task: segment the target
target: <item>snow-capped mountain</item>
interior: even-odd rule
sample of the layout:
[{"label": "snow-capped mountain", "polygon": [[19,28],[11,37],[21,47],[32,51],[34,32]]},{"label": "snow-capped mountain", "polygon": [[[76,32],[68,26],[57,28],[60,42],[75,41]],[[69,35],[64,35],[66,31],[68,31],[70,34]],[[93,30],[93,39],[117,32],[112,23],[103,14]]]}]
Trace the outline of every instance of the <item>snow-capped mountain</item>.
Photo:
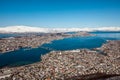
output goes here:
[{"label": "snow-capped mountain", "polygon": [[16,32],[20,33],[25,32],[48,32],[47,28],[42,28],[36,27],[22,26],[7,26],[9,27],[4,27],[0,28],[0,32]]},{"label": "snow-capped mountain", "polygon": [[4,33],[15,32],[21,33],[26,32],[36,32],[49,33],[62,32],[66,32],[79,31],[91,31],[89,32],[94,31],[120,31],[120,27],[106,27],[92,28],[91,27],[87,28],[44,28],[36,27],[22,26],[10,26],[6,27],[0,27],[0,33]]}]

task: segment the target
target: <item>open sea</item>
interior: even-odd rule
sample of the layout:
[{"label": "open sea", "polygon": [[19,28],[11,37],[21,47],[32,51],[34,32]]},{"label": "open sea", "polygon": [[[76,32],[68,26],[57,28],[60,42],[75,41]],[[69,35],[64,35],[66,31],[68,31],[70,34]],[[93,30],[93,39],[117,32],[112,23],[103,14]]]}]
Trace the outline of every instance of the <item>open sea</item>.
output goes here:
[{"label": "open sea", "polygon": [[[40,57],[42,55],[49,53],[51,51],[57,50],[56,51],[60,50],[64,51],[65,50],[83,49],[83,48],[90,49],[94,48],[101,47],[102,44],[106,43],[107,40],[120,40],[120,32],[91,32],[91,34],[96,34],[96,36],[79,37],[74,37],[68,38],[57,40],[55,40],[50,43],[44,44],[41,46],[37,48],[31,48],[33,49],[25,48],[14,51],[5,53],[6,54],[0,54],[0,67],[1,67],[10,66],[8,67],[19,66],[29,64],[37,62],[41,60]],[[0,38],[10,37],[14,37],[19,35],[11,34],[0,34]]]}]

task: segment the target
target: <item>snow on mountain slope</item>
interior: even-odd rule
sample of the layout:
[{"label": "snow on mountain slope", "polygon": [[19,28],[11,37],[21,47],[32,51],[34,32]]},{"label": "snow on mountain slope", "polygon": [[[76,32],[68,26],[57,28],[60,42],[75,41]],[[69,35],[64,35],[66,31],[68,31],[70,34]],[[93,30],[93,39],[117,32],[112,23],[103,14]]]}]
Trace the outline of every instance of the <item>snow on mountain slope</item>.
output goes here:
[{"label": "snow on mountain slope", "polygon": [[11,26],[7,27],[4,27],[0,28],[0,33],[1,31],[4,32],[20,32],[18,33],[23,32],[48,32],[47,29],[43,28],[34,27],[24,26]]},{"label": "snow on mountain slope", "polygon": [[60,32],[65,32],[78,31],[120,31],[120,27],[106,27],[92,28],[44,28],[36,27],[22,26],[9,26],[7,27],[0,27],[0,33],[4,33],[15,32],[21,33],[26,32],[39,32],[48,33],[51,32],[49,33]]}]

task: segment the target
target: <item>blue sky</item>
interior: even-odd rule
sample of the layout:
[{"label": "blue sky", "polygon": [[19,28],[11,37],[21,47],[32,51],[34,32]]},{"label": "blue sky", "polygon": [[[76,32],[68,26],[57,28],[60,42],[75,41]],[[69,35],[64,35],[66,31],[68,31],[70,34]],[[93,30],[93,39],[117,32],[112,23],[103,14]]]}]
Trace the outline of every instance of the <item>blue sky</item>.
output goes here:
[{"label": "blue sky", "polygon": [[50,27],[103,27],[116,26],[120,26],[120,0],[0,0],[0,27],[9,26],[22,25],[31,26]]}]

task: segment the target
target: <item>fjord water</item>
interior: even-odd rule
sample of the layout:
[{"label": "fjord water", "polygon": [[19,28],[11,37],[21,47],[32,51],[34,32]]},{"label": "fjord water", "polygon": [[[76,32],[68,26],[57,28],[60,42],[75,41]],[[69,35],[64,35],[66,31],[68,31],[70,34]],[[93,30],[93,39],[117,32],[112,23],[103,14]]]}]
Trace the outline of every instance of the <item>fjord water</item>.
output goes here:
[{"label": "fjord water", "polygon": [[92,34],[96,34],[96,36],[79,37],[77,37],[67,38],[59,40],[55,40],[50,43],[44,44],[41,46],[40,47],[31,49],[27,48],[20,49],[15,51],[9,52],[2,54],[0,54],[0,67],[7,66],[18,66],[32,63],[40,61],[40,57],[41,55],[49,53],[50,51],[57,50],[67,50],[80,49],[85,48],[89,49],[99,47],[107,41],[105,40],[120,40],[120,32],[115,33],[111,32],[107,33],[103,32],[92,32]]},{"label": "fjord water", "polygon": [[1,35],[0,33],[0,38],[5,38],[12,37],[21,36],[21,34],[19,34],[13,33],[15,34],[11,33],[12,34],[6,33],[2,33]]}]

